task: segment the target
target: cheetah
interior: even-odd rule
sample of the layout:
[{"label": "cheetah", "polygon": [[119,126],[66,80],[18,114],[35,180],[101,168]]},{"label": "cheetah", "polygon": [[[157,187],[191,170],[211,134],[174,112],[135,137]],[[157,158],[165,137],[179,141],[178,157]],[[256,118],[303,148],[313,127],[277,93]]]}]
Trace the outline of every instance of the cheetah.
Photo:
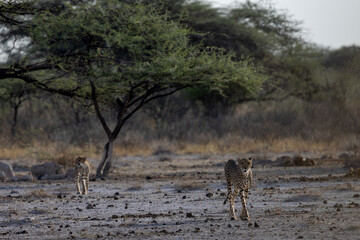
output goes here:
[{"label": "cheetah", "polygon": [[[235,211],[234,207],[235,197],[240,193],[241,200],[242,204],[242,211],[240,215],[240,219],[250,221],[250,217],[246,207],[246,202],[249,190],[252,183],[253,178],[251,169],[252,165],[252,158],[242,159],[238,158],[237,161],[231,159],[227,161],[226,165],[224,167],[228,193],[226,198],[223,204],[225,205],[228,199],[230,203],[230,208],[229,212],[231,219],[236,220]],[[234,185],[234,192],[232,192],[232,185]]]},{"label": "cheetah", "polygon": [[[77,190],[80,195],[84,194],[87,195],[87,193],[89,185],[89,181],[90,167],[89,163],[86,158],[82,157],[77,157],[75,160],[75,179]],[[82,186],[82,190],[81,192],[80,185],[80,181]]]}]

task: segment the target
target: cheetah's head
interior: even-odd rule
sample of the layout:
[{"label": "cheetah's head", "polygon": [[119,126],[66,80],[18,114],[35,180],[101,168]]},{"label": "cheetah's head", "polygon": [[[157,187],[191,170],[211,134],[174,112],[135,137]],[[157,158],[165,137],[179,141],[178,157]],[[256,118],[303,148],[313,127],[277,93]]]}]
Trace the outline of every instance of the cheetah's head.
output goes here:
[{"label": "cheetah's head", "polygon": [[252,159],[251,157],[249,158],[245,158],[241,159],[239,158],[237,159],[239,167],[240,167],[241,171],[245,173],[246,172],[252,167]]},{"label": "cheetah's head", "polygon": [[85,163],[86,159],[85,157],[77,157],[75,160],[75,165],[78,166]]}]

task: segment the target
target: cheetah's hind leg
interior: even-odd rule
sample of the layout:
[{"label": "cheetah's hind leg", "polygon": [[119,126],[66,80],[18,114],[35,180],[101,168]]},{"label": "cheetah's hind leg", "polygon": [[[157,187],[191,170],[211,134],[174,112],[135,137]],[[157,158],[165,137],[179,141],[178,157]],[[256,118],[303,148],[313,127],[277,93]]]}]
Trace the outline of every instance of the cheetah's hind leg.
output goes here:
[{"label": "cheetah's hind leg", "polygon": [[236,217],[234,205],[236,197],[239,193],[239,189],[235,187],[234,186],[234,190],[233,194],[231,194],[230,204],[230,208],[229,213],[231,220],[237,220],[237,217]]},{"label": "cheetah's hind leg", "polygon": [[227,194],[226,198],[223,203],[224,206],[226,204],[228,200],[231,201],[232,190],[232,186],[230,181],[227,179]]},{"label": "cheetah's hind leg", "polygon": [[77,174],[75,178],[76,185],[77,191],[78,194],[82,195],[82,192],[80,188],[79,175]]},{"label": "cheetah's hind leg", "polygon": [[247,194],[242,191],[241,194],[242,210],[241,215],[240,213],[240,217],[241,219],[249,222],[250,220],[249,214],[247,209],[246,206],[246,196]]}]

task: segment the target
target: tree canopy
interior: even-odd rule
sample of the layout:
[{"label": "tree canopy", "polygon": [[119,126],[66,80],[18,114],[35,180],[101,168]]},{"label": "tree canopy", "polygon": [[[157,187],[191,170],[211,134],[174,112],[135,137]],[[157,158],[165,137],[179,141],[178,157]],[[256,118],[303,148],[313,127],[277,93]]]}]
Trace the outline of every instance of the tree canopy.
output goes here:
[{"label": "tree canopy", "polygon": [[[105,176],[111,165],[112,143],[117,137],[124,123],[145,104],[157,98],[166,96],[185,88],[206,88],[224,95],[230,90],[244,97],[255,94],[266,78],[248,59],[239,57],[233,53],[219,48],[191,42],[190,37],[196,33],[158,8],[156,4],[145,4],[140,1],[131,2],[111,0],[94,2],[66,3],[59,12],[51,8],[41,10],[34,15],[24,31],[30,39],[28,55],[22,58],[21,64],[2,69],[3,77],[19,78],[41,89],[74,98],[89,109],[95,111],[108,137],[108,142],[105,148],[103,160],[98,169],[99,176],[105,162],[110,163],[104,172]],[[116,118],[108,122],[103,115],[103,110],[115,113]],[[115,127],[111,128],[110,122],[115,122]]]}]

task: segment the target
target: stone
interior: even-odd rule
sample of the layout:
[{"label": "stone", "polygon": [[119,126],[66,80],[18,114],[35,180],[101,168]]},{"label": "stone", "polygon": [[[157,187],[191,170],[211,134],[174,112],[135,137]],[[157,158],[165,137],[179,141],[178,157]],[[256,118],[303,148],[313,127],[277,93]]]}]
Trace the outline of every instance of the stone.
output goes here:
[{"label": "stone", "polygon": [[296,165],[294,166],[304,166],[305,159],[300,155],[297,155],[299,156],[295,156],[293,159],[293,163]]},{"label": "stone", "polygon": [[74,168],[70,168],[66,171],[65,176],[65,177],[71,179],[75,179],[76,172]]},{"label": "stone", "polygon": [[7,181],[8,179],[3,171],[0,171],[0,181]]},{"label": "stone", "polygon": [[14,173],[12,168],[11,165],[8,164],[3,162],[0,162],[0,171],[4,172],[5,177],[9,180],[12,180],[14,177]]},{"label": "stone", "polygon": [[304,159],[306,160],[302,163],[303,165],[301,166],[314,166],[315,165],[315,161],[312,159]]},{"label": "stone", "polygon": [[353,168],[360,168],[360,158],[353,158],[349,159],[346,159],[345,163],[344,164],[345,167],[348,168],[352,167]]},{"label": "stone", "polygon": [[[53,161],[51,162],[47,162],[42,164],[36,165],[31,166],[30,170],[33,175],[34,176],[38,179],[43,179],[46,175],[49,176],[56,174],[63,174],[63,170],[62,166],[57,163]],[[64,177],[65,176],[61,177],[64,178]],[[55,178],[57,178],[56,176]]]},{"label": "stone", "polygon": [[214,196],[213,195],[212,193],[208,193],[207,192],[206,197],[210,198]]},{"label": "stone", "polygon": [[28,174],[21,175],[17,175],[15,178],[18,180],[16,181],[33,181],[34,179],[33,180],[33,176],[30,171]]},{"label": "stone", "polygon": [[40,179],[43,180],[58,180],[65,179],[66,177],[66,175],[64,174],[49,174],[51,175],[46,174]]},{"label": "stone", "polygon": [[292,159],[287,159],[283,164],[283,166],[287,167],[294,166],[295,166],[295,165]]},{"label": "stone", "polygon": [[338,158],[341,159],[346,159],[347,160],[351,158],[351,156],[350,155],[346,153],[343,153],[339,155]]},{"label": "stone", "polygon": [[278,157],[276,160],[273,165],[276,166],[288,166],[284,164],[287,163],[288,165],[291,161],[292,163],[292,161],[291,157],[287,156],[280,156],[282,157]]}]

